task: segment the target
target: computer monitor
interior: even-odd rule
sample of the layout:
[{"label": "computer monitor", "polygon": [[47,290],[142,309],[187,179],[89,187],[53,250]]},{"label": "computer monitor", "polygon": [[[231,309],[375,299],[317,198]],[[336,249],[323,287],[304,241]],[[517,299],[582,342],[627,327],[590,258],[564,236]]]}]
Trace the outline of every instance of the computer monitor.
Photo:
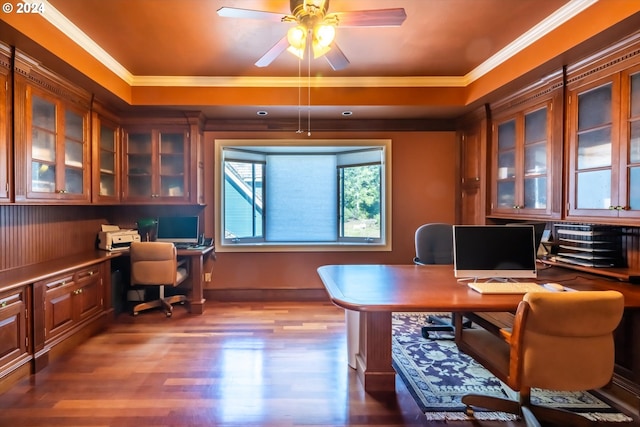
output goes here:
[{"label": "computer monitor", "polygon": [[533,225],[514,225],[510,226],[498,225],[455,225],[453,229],[454,251],[454,272],[456,277],[461,278],[537,278],[536,263],[535,233]]},{"label": "computer monitor", "polygon": [[157,221],[157,228],[156,241],[161,241],[177,243],[188,243],[197,244],[199,235],[199,218],[196,216],[175,216],[171,217],[159,217]]},{"label": "computer monitor", "polygon": [[510,226],[531,225],[534,227],[535,239],[535,246],[537,252],[539,250],[541,241],[542,241],[542,237],[547,225],[545,222],[539,222],[533,221],[531,222],[527,221],[525,222],[507,223],[506,225]]}]

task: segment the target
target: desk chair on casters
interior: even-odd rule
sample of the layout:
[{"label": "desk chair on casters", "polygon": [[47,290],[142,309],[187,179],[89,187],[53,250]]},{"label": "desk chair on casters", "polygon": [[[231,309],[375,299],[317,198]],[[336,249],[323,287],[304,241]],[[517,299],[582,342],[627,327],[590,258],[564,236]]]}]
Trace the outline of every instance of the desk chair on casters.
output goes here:
[{"label": "desk chair on casters", "polygon": [[[453,226],[445,223],[430,223],[420,226],[415,233],[415,245],[416,255],[413,260],[415,264],[421,265],[438,264],[453,264]],[[443,316],[429,315],[428,318],[430,325],[423,326],[421,331],[424,338],[430,338],[429,332],[435,332],[439,331],[450,332],[455,332],[453,321],[453,316]],[[471,322],[466,322],[464,326],[469,327]]]},{"label": "desk chair on casters", "polygon": [[167,317],[171,317],[173,309],[172,305],[177,303],[184,304],[187,300],[186,295],[176,295],[165,298],[164,294],[165,286],[175,287],[187,277],[186,270],[182,268],[178,269],[177,256],[177,251],[173,243],[165,242],[133,242],[130,247],[131,277],[131,286],[159,286],[159,296],[157,300],[142,302],[133,307],[133,316],[137,315],[140,311],[159,307],[163,307]]},{"label": "desk chair on casters", "polygon": [[467,407],[468,416],[473,414],[472,406],[516,414],[522,416],[528,426],[540,426],[540,421],[562,426],[591,426],[597,423],[575,413],[556,408],[532,405],[530,399],[531,388],[537,388],[564,391],[582,391],[600,388],[608,384],[612,378],[614,366],[614,343],[613,332],[621,320],[624,308],[623,295],[616,291],[586,291],[582,292],[527,293],[517,308],[512,328],[499,330],[499,335],[483,329],[465,329],[462,333],[458,346],[477,360],[508,386],[519,393],[519,401],[473,394],[463,396],[462,401]]}]

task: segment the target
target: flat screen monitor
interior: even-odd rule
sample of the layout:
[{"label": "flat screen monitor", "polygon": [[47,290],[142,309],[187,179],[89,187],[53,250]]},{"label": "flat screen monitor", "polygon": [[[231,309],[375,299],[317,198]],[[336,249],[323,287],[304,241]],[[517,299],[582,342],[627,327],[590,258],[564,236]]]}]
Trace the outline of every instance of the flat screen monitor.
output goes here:
[{"label": "flat screen monitor", "polygon": [[171,217],[159,217],[157,221],[157,231],[156,240],[161,241],[179,243],[190,243],[197,244],[199,235],[199,218],[196,216],[175,216]]},{"label": "flat screen monitor", "polygon": [[454,249],[454,268],[455,276],[459,278],[537,278],[536,263],[535,234],[533,225],[455,225],[453,229]]},{"label": "flat screen monitor", "polygon": [[535,245],[536,251],[538,251],[542,240],[542,237],[547,225],[545,222],[520,222],[516,223],[508,223],[505,225],[510,226],[531,225],[534,227],[535,239]]}]

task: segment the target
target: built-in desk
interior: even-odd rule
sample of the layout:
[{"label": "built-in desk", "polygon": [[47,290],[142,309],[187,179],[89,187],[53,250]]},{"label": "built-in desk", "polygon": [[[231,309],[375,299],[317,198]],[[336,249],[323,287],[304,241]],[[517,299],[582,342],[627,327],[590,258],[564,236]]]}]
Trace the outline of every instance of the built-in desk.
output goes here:
[{"label": "built-in desk", "polygon": [[[356,358],[356,369],[366,391],[395,391],[395,372],[392,367],[391,340],[391,312],[427,311],[444,312],[503,312],[514,311],[521,300],[522,295],[483,295],[472,290],[464,283],[457,282],[451,265],[329,265],[318,268],[318,272],[333,303],[343,308],[359,312],[359,349]],[[552,266],[547,269],[539,269],[538,282],[559,282],[577,290],[592,290],[613,289],[622,292],[625,297],[625,306],[629,309],[640,308],[640,286]],[[625,334],[630,341],[638,327],[632,325]],[[630,370],[640,372],[640,366],[634,366]],[[632,364],[638,359],[634,352]]]},{"label": "built-in desk", "polygon": [[[37,372],[47,365],[52,358],[83,341],[106,326],[114,315],[111,280],[112,260],[127,258],[128,251],[111,252],[100,250],[85,253],[6,271],[0,273],[0,355],[0,392],[21,377]],[[189,308],[191,313],[202,314],[204,310],[203,283],[203,268],[204,258],[214,253],[214,247],[192,249],[178,249],[177,256],[185,260],[189,273],[184,286],[188,286]]]},{"label": "built-in desk", "polygon": [[[189,276],[180,286],[188,291],[188,307],[191,314],[203,314],[205,301],[204,294],[204,273],[203,268],[205,259],[210,256],[215,256],[214,246],[203,247],[184,249],[177,249],[177,256],[179,261],[183,261]],[[128,271],[129,257],[129,253],[126,249],[115,252],[119,255],[123,257],[123,262],[126,266]]]},{"label": "built-in desk", "polygon": [[189,294],[189,309],[192,314],[203,314],[205,300],[203,292],[204,290],[204,274],[203,269],[204,261],[207,256],[212,256],[215,254],[213,245],[200,249],[177,249],[177,256],[186,258],[188,261],[188,267],[189,277],[187,280],[191,283]]}]

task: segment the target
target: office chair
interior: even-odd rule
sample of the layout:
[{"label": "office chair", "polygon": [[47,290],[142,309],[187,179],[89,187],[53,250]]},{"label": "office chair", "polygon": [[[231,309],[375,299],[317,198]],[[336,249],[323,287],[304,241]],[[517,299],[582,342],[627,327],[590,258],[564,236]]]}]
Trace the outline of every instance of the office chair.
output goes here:
[{"label": "office chair", "polygon": [[467,415],[473,415],[473,406],[515,414],[523,417],[528,426],[539,426],[542,421],[564,426],[587,426],[596,424],[580,415],[562,409],[531,405],[530,392],[532,387],[562,391],[581,391],[599,388],[608,384],[612,377],[614,366],[614,343],[613,332],[621,320],[624,307],[623,295],[616,291],[586,291],[572,292],[529,293],[524,296],[517,309],[512,328],[499,329],[499,335],[480,328],[463,330],[458,345],[461,350],[469,354],[513,390],[520,393],[518,401],[490,396],[470,394],[463,397],[462,401],[467,407]]},{"label": "office chair", "polygon": [[187,276],[185,268],[178,268],[176,247],[171,242],[133,242],[130,247],[130,255],[131,271],[130,280],[131,286],[159,286],[159,299],[143,302],[133,306],[133,316],[137,315],[140,311],[158,307],[163,307],[167,317],[171,317],[173,309],[172,304],[183,303],[188,300],[185,295],[176,295],[164,298],[165,285],[174,287],[181,283]]},{"label": "office chair", "polygon": [[[436,264],[453,264],[453,229],[452,225],[444,223],[431,223],[420,226],[415,233],[415,245],[416,255],[413,260],[415,264],[421,265]],[[455,330],[452,320],[452,316],[446,316],[428,315],[428,321],[431,325],[423,326],[421,331],[424,338],[430,338],[429,332],[444,331],[454,332]],[[469,327],[471,322],[465,322],[463,327]]]}]

